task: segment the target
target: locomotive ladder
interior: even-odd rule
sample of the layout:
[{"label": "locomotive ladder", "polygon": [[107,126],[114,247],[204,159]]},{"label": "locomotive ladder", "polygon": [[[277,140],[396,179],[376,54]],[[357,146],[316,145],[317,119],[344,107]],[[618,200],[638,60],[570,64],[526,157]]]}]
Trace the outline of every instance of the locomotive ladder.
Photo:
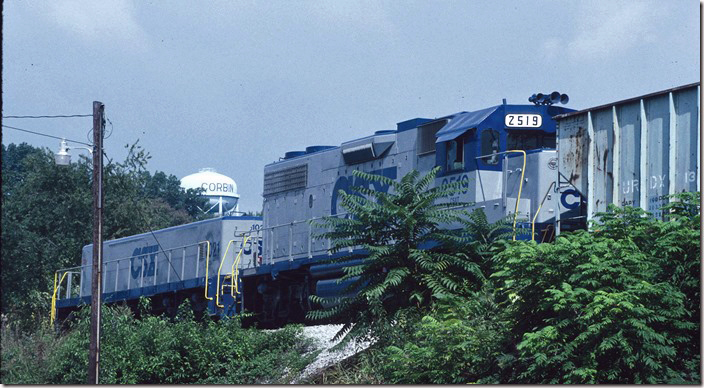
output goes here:
[{"label": "locomotive ladder", "polygon": [[225,294],[224,290],[227,286],[224,280],[230,280],[230,292],[232,297],[236,298],[235,293],[240,294],[238,287],[239,276],[238,278],[240,260],[247,243],[251,236],[249,235],[245,236],[243,235],[244,239],[243,239],[241,247],[236,257],[233,261],[230,274],[224,276],[222,286],[220,282],[222,267],[230,247],[236,240],[231,240],[229,241],[219,266],[216,281],[216,295],[215,297],[216,301],[215,306],[223,309],[224,305],[220,303],[220,296]]},{"label": "locomotive ladder", "polygon": [[[50,323],[53,324],[55,320],[56,316],[56,301],[59,296],[58,294],[64,279],[68,275],[68,279],[66,287],[66,297],[70,297],[71,293],[72,283],[71,281],[74,274],[80,274],[80,271],[69,271],[74,268],[70,268],[69,270],[65,270],[62,275],[59,281],[58,277],[59,271],[55,271],[54,288],[52,295],[50,311]],[[79,268],[81,267],[74,267]]]},{"label": "locomotive ladder", "polygon": [[[515,208],[512,227],[513,233],[512,239],[515,241],[516,239],[516,226],[520,201],[523,187],[525,170],[526,166],[527,155],[525,150],[508,150],[506,151],[493,153],[476,157],[475,159],[485,158],[497,155],[505,155],[511,153],[518,153],[522,154],[523,158],[523,164],[521,170],[521,174],[518,193]],[[506,190],[505,183],[504,185],[503,192],[504,200],[505,202]]]}]

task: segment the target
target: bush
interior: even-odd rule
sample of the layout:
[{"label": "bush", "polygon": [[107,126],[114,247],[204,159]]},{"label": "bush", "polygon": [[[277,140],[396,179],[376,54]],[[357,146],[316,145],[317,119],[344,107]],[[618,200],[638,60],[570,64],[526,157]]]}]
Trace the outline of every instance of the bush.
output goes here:
[{"label": "bush", "polygon": [[[503,241],[476,251],[495,253],[483,266],[491,275],[482,292],[471,297],[436,298],[431,311],[402,325],[392,319],[388,326],[397,333],[392,345],[376,346],[325,376],[324,383],[367,383],[521,383],[536,384],[559,383],[645,383],[700,384],[700,221],[698,195],[686,193],[665,206],[666,222],[650,218],[641,208],[612,208],[600,215],[592,230],[565,234],[549,245],[520,241]],[[409,334],[398,333],[403,326]]]},{"label": "bush", "polygon": [[398,181],[386,177],[358,171],[352,172],[359,180],[389,187],[388,192],[372,190],[367,187],[353,187],[349,192],[339,191],[341,204],[349,214],[346,218],[326,217],[317,225],[329,230],[317,236],[332,240],[332,253],[339,252],[347,248],[360,248],[368,253],[360,264],[349,264],[358,257],[346,255],[330,261],[349,265],[343,268],[345,275],[339,280],[352,282],[344,291],[351,296],[335,297],[324,299],[314,295],[310,297],[312,302],[331,307],[311,311],[306,315],[312,322],[338,322],[344,324],[335,338],[366,338],[384,342],[393,341],[384,334],[406,315],[423,312],[435,299],[448,295],[470,295],[472,291],[480,288],[484,278],[479,262],[482,257],[467,247],[467,238],[446,229],[442,225],[463,220],[463,213],[454,208],[459,204],[446,202],[444,198],[458,190],[458,183],[430,187],[440,168],[436,168],[422,176],[414,169]]},{"label": "bush", "polygon": [[512,352],[516,359],[505,382],[543,383],[691,383],[700,381],[698,369],[699,351],[699,306],[694,301],[699,299],[699,215],[683,211],[691,208],[690,198],[680,197],[683,202],[665,207],[673,209],[669,223],[646,218],[640,209],[611,207],[609,213],[602,214],[594,232],[580,231],[560,237],[553,244],[513,243],[495,257],[499,268],[491,277],[500,281],[503,306],[511,313],[514,324],[512,334],[516,349]]},{"label": "bush", "polygon": [[[309,341],[301,338],[301,327],[290,326],[278,331],[270,332],[242,328],[238,319],[201,322],[195,322],[189,308],[181,307],[176,321],[172,322],[165,318],[152,316],[137,320],[126,307],[102,307],[100,370],[100,384],[249,384],[267,382],[287,382],[291,374],[301,370],[309,360],[302,356],[310,347]],[[62,337],[56,337],[48,328],[27,336],[5,338],[7,328],[3,328],[2,375],[4,383],[39,384],[84,384],[87,378],[89,330],[89,308],[80,312],[76,321]]]},{"label": "bush", "polygon": [[385,383],[404,384],[419,384],[498,383],[498,361],[501,357],[502,343],[507,334],[507,326],[502,312],[494,302],[493,295],[487,290],[483,290],[470,299],[455,297],[447,297],[438,302],[432,312],[421,319],[411,337],[403,345],[385,347],[372,356],[381,361],[375,365],[374,371]]},{"label": "bush", "polygon": [[33,333],[29,334],[26,330],[19,330],[17,322],[9,323],[3,315],[1,330],[2,350],[0,373],[0,381],[4,384],[25,384],[30,383],[43,384],[48,383],[45,374],[59,340],[53,331],[47,318],[33,329]]}]

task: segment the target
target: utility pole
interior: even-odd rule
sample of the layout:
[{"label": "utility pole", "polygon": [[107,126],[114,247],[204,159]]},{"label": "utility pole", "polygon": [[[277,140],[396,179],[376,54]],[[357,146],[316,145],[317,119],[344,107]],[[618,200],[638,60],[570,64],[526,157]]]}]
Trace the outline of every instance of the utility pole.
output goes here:
[{"label": "utility pole", "polygon": [[104,104],[98,101],[93,101],[93,170],[92,174],[93,184],[92,190],[93,198],[93,249],[91,287],[91,326],[89,352],[88,384],[98,384],[99,372],[100,337],[100,319],[102,284],[102,267],[103,243],[102,239],[103,225],[103,190],[102,186],[103,180],[103,139],[104,117]]}]

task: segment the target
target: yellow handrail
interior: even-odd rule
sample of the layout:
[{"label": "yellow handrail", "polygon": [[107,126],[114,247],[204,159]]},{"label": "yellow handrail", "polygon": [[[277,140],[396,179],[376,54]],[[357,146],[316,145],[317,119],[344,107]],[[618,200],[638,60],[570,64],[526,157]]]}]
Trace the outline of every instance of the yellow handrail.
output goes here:
[{"label": "yellow handrail", "polygon": [[534,236],[535,238],[535,222],[543,204],[549,193],[551,189],[556,183],[557,182],[553,181],[546,192],[534,216],[532,222],[531,237],[531,241],[535,241]]},{"label": "yellow handrail", "polygon": [[216,306],[219,307],[225,307],[219,303],[219,296],[221,291],[220,288],[220,277],[221,269],[225,259],[230,246],[234,241],[235,240],[230,240],[227,246],[224,254],[220,262],[220,263],[217,274],[216,287]]},{"label": "yellow handrail", "polygon": [[[236,259],[233,263],[231,271],[233,281],[231,284],[231,294],[234,298],[234,293],[240,294],[237,284],[238,278],[238,268],[241,256],[248,240],[249,240],[250,236],[246,236],[243,241],[242,246],[238,254]],[[235,272],[236,270],[237,268],[237,272]]]},{"label": "yellow handrail", "polygon": [[211,241],[207,240],[199,243],[199,245],[203,243],[207,244],[206,262],[205,275],[205,286],[204,291],[206,300],[210,300],[214,299],[212,297],[208,297],[208,288],[209,270],[209,266],[210,246],[210,242]]},{"label": "yellow handrail", "polygon": [[516,206],[514,214],[513,229],[513,241],[517,240],[516,239],[516,225],[519,205],[522,189],[526,164],[527,155],[525,150],[507,150],[506,153],[523,153],[523,167],[521,171],[521,175],[518,195],[516,203]]},{"label": "yellow handrail", "polygon": [[57,283],[58,275],[58,271],[56,271],[55,274],[54,290],[52,296],[50,316],[50,322],[52,325],[54,321],[56,316],[56,306],[57,292],[60,285],[63,281],[63,280],[68,273],[68,271],[64,272],[61,278],[58,282],[58,285]]},{"label": "yellow handrail", "polygon": [[54,285],[54,290],[52,296],[50,310],[50,321],[53,325],[55,314],[55,297],[57,286],[58,275],[58,271],[55,272]]}]

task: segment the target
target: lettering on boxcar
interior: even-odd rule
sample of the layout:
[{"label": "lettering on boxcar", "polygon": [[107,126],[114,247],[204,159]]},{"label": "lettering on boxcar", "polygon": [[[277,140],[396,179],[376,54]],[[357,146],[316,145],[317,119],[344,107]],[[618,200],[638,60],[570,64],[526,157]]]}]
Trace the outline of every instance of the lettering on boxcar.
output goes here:
[{"label": "lettering on boxcar", "polygon": [[664,183],[667,176],[668,175],[665,174],[661,175],[654,175],[650,177],[649,181],[649,185],[650,189],[655,189],[659,188],[664,187]]},{"label": "lettering on boxcar", "polygon": [[622,181],[621,185],[623,194],[627,194],[634,193],[638,191],[639,191],[639,185],[640,183],[638,179],[634,179],[630,180]]},{"label": "lettering on boxcar", "polygon": [[688,171],[684,174],[685,184],[695,182],[696,180],[696,171]]},{"label": "lettering on boxcar", "polygon": [[[561,202],[564,207],[568,209],[575,209],[580,206],[581,196],[577,190],[572,189],[568,189],[563,192],[561,198]],[[568,197],[575,197],[577,199],[571,202],[567,202]]]}]

